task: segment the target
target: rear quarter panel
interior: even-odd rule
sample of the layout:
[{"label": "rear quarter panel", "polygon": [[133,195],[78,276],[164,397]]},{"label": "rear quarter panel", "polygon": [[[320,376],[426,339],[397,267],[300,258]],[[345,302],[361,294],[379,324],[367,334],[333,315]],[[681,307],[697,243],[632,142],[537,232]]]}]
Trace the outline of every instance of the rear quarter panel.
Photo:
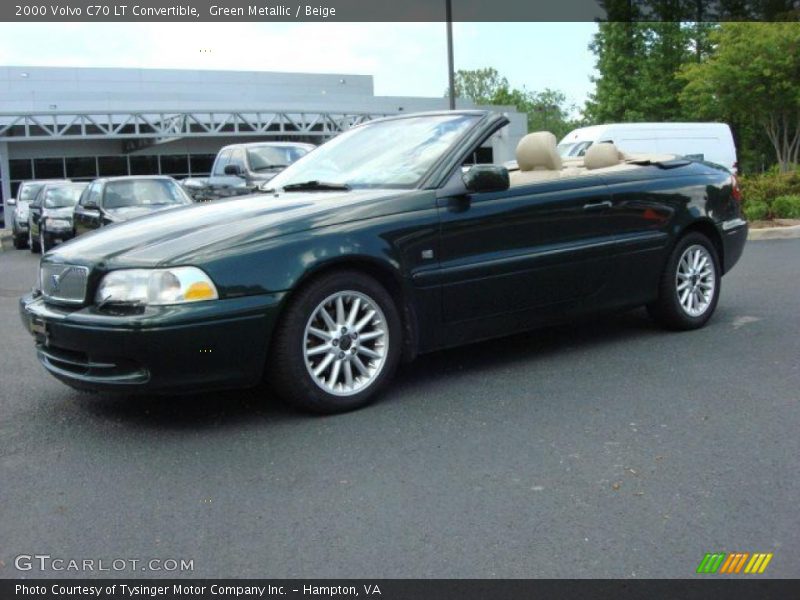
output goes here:
[{"label": "rear quarter panel", "polygon": [[689,229],[699,228],[713,240],[724,266],[723,223],[740,218],[739,204],[732,197],[732,175],[723,168],[701,162],[689,162],[681,166],[664,169],[657,166],[646,166],[631,172],[626,171],[607,176],[606,180],[614,203],[616,227],[622,242],[618,249],[616,280],[612,288],[619,290],[617,299],[611,299],[611,304],[622,306],[633,306],[653,301],[657,296],[658,282],[667,258],[678,239]]}]

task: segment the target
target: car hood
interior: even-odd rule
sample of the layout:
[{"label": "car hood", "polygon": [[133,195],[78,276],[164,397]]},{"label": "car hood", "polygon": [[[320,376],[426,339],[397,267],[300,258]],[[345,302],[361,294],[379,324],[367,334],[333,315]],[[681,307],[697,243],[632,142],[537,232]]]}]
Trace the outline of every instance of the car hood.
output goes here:
[{"label": "car hood", "polygon": [[65,219],[72,220],[73,217],[74,207],[70,206],[69,207],[55,208],[48,208],[44,209],[43,216],[47,218],[52,218]]},{"label": "car hood", "polygon": [[415,210],[414,201],[420,196],[410,190],[356,190],[348,192],[328,192],[261,194],[187,206],[142,217],[130,222],[115,224],[77,238],[56,248],[48,257],[50,261],[97,266],[106,269],[128,266],[172,266],[184,264],[202,264],[205,259],[223,252],[229,254],[255,247],[272,238],[309,229],[382,215]]},{"label": "car hood", "polygon": [[106,214],[114,221],[124,221],[156,212],[180,207],[180,205],[171,204],[173,205],[142,205],[121,207],[115,208],[105,209]]}]

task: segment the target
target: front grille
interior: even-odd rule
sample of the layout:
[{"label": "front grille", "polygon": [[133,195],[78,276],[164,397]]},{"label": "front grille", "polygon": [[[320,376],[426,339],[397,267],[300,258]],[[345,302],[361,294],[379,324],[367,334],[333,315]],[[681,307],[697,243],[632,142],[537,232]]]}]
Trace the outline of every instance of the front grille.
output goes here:
[{"label": "front grille", "polygon": [[46,368],[58,374],[89,382],[104,383],[143,383],[149,380],[149,373],[146,368],[130,360],[116,358],[112,359],[92,359],[87,354],[41,344],[37,344],[37,348],[40,360]]},{"label": "front grille", "polygon": [[42,292],[46,300],[57,302],[73,304],[82,304],[85,300],[89,269],[83,266],[69,265],[54,263],[41,263],[41,282]]}]

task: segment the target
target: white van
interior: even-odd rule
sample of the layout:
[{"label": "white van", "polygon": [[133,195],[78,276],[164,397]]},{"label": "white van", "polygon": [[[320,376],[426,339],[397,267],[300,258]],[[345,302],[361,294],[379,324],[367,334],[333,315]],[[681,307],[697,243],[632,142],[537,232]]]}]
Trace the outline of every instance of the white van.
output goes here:
[{"label": "white van", "polygon": [[735,147],[730,127],[723,123],[620,123],[591,126],[575,129],[563,138],[557,148],[563,158],[574,158],[582,156],[590,145],[599,142],[612,142],[622,151],[627,153],[674,154],[694,159],[709,161],[724,166],[735,174],[738,167]]}]

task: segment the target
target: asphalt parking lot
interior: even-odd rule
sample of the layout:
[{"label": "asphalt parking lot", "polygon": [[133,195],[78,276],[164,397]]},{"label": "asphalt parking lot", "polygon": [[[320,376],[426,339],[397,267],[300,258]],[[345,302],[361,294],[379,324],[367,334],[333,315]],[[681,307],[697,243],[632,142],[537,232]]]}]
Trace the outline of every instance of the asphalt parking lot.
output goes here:
[{"label": "asphalt parking lot", "polygon": [[0,251],[0,377],[0,577],[78,576],[92,573],[16,571],[14,556],[38,553],[69,559],[194,559],[192,577],[691,577],[706,551],[774,552],[766,577],[800,577],[800,312],[800,240],[750,241],[741,262],[724,280],[718,312],[706,328],[692,333],[664,333],[641,311],[424,356],[402,369],[395,384],[377,405],[352,414],[322,418],[297,414],[268,399],[265,390],[176,398],[130,398],[76,393],[47,375],[35,359],[32,341],[17,316],[17,299],[34,281],[37,258],[26,251]]}]

